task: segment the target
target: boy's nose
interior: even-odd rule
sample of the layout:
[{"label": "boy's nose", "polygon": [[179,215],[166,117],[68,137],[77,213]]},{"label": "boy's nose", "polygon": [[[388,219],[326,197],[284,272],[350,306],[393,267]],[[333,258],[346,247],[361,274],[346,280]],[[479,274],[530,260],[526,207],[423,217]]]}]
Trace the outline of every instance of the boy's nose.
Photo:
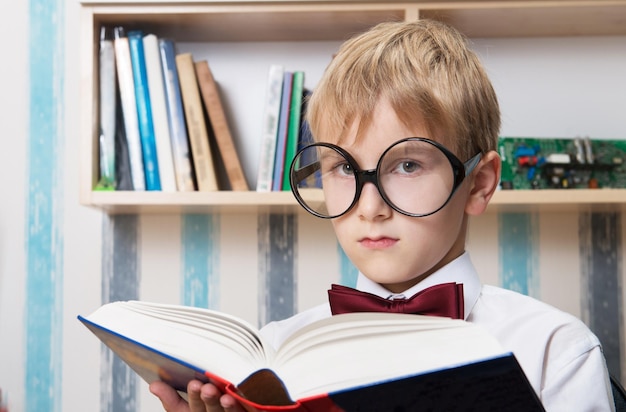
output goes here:
[{"label": "boy's nose", "polygon": [[393,209],[388,205],[382,197],[377,187],[372,182],[368,182],[363,185],[363,187],[356,205],[356,210],[359,217],[368,220],[374,220],[388,218],[391,214]]}]

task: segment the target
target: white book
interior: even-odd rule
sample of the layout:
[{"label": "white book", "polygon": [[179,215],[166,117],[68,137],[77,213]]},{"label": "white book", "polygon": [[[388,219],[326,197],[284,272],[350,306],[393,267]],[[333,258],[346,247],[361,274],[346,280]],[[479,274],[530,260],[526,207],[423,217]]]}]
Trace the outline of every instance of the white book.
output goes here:
[{"label": "white book", "polygon": [[479,325],[451,318],[391,313],[354,313],[337,315],[317,321],[296,331],[277,348],[273,347],[255,327],[239,318],[220,312],[193,307],[136,301],[117,301],[102,306],[88,316],[79,316],[80,321],[147,382],[162,380],[183,392],[191,379],[210,380],[225,392],[235,396],[244,407],[253,406],[259,411],[345,411],[432,410],[469,410],[458,405],[471,405],[471,411],[545,411],[514,355],[502,348],[498,341]]},{"label": "white book", "polygon": [[171,142],[165,96],[163,73],[162,69],[158,39],[156,35],[152,34],[148,34],[143,37],[144,54],[146,65],[146,69],[152,116],[156,144],[159,173],[162,191],[172,192],[176,191],[176,185],[173,161]]},{"label": "white book", "polygon": [[140,136],[133,75],[129,42],[122,27],[115,27],[115,38],[114,42],[117,71],[122,109],[124,120],[124,128],[127,141],[131,170],[133,189],[137,191],[141,191],[145,190],[145,179]]},{"label": "white book", "polygon": [[262,131],[258,172],[256,191],[263,192],[271,191],[274,167],[280,110],[282,89],[284,72],[284,67],[279,65],[271,65],[269,71],[266,91],[265,106],[263,117]]}]

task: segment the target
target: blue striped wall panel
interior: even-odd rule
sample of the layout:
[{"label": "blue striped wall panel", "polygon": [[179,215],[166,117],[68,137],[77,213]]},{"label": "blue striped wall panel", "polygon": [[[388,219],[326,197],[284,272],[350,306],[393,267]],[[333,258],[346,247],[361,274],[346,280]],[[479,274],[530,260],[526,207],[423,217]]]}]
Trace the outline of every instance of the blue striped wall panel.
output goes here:
[{"label": "blue striped wall panel", "polygon": [[339,243],[337,243],[337,253],[339,254],[340,268],[340,284],[346,286],[354,288],[356,285],[358,274],[358,270],[350,260],[343,249]]},{"label": "blue striped wall panel", "polygon": [[182,216],[182,231],[181,235],[182,249],[182,272],[183,276],[181,292],[182,294],[181,301],[183,305],[215,309],[219,309],[219,275],[216,269],[219,265],[220,246],[219,241],[219,216],[211,215],[188,214]]},{"label": "blue striped wall panel", "polygon": [[584,319],[591,329],[601,341],[609,370],[615,377],[620,377],[622,370],[626,368],[622,361],[621,348],[624,334],[622,292],[621,279],[623,265],[621,215],[617,212],[602,213],[598,212],[586,212],[579,215],[580,254],[582,270],[582,311]]},{"label": "blue striped wall panel", "polygon": [[297,240],[297,217],[293,214],[271,214],[259,214],[258,218],[259,262],[259,274],[260,282],[259,289],[260,297],[259,324],[264,325],[269,322],[284,319],[296,313],[297,308],[296,277],[297,279],[296,260]]},{"label": "blue striped wall panel", "polygon": [[62,402],[62,352],[63,324],[62,320],[63,256],[63,162],[64,136],[62,123],[64,102],[64,13],[65,2],[50,0],[32,0],[29,4],[29,109],[29,123],[26,166],[27,180],[25,235],[26,261],[25,344],[24,405],[27,412],[60,411]]},{"label": "blue striped wall panel", "polygon": [[[123,300],[139,299],[139,284],[140,280],[138,235],[139,231],[139,217],[135,215],[103,215],[102,268],[102,303]],[[131,412],[137,410],[137,395],[138,377],[120,358],[116,356],[106,347],[102,344],[101,391],[100,412]]]},{"label": "blue striped wall panel", "polygon": [[533,213],[501,213],[498,220],[499,256],[499,267],[501,286],[536,298],[540,298],[538,272],[539,246],[538,216]]}]

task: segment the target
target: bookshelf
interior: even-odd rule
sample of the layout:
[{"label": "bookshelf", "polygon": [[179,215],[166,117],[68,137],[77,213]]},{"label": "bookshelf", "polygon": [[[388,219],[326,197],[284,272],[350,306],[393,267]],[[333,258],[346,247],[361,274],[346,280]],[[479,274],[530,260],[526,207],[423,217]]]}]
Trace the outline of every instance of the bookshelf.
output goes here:
[{"label": "bookshelf", "polygon": [[[268,193],[219,191],[215,192],[99,192],[93,190],[98,174],[98,108],[97,65],[99,28],[103,25],[123,25],[129,28],[137,28],[182,42],[293,42],[342,41],[350,36],[382,21],[427,18],[442,20],[452,24],[471,37],[511,37],[601,35],[626,35],[626,0],[539,0],[513,1],[505,0],[459,1],[443,0],[394,2],[378,1],[194,1],[180,3],[172,1],[135,2],[82,0],[81,5],[81,171],[80,200],[82,204],[100,209],[107,213],[257,213],[263,211],[291,213],[301,210],[290,192],[272,192]],[[565,210],[597,209],[626,210],[626,189],[577,190],[542,190],[539,197],[537,191],[498,191],[489,207],[490,211]],[[258,137],[241,135],[235,138],[246,141]]]},{"label": "bookshelf", "polygon": [[[306,213],[297,203],[291,192],[270,192],[260,193],[252,191],[244,192],[221,191],[213,193],[185,192],[175,194],[159,192],[93,192],[92,197],[93,205],[111,214],[130,213],[257,213],[261,212],[284,213]],[[626,211],[626,189],[587,190],[581,189],[569,190],[541,190],[540,195],[537,191],[525,190],[496,192],[489,205],[488,212],[522,212],[535,210],[546,211],[558,211],[613,210]],[[310,194],[313,199],[322,194]]]}]

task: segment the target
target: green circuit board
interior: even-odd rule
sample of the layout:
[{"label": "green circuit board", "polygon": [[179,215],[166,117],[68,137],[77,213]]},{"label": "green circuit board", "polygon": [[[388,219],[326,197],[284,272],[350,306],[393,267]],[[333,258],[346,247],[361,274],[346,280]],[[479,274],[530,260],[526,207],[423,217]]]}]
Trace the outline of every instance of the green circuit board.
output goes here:
[{"label": "green circuit board", "polygon": [[502,168],[501,185],[502,189],[541,189],[596,188],[626,188],[626,140],[617,140],[582,138],[545,138],[501,137],[499,141],[499,152],[502,159]]}]

